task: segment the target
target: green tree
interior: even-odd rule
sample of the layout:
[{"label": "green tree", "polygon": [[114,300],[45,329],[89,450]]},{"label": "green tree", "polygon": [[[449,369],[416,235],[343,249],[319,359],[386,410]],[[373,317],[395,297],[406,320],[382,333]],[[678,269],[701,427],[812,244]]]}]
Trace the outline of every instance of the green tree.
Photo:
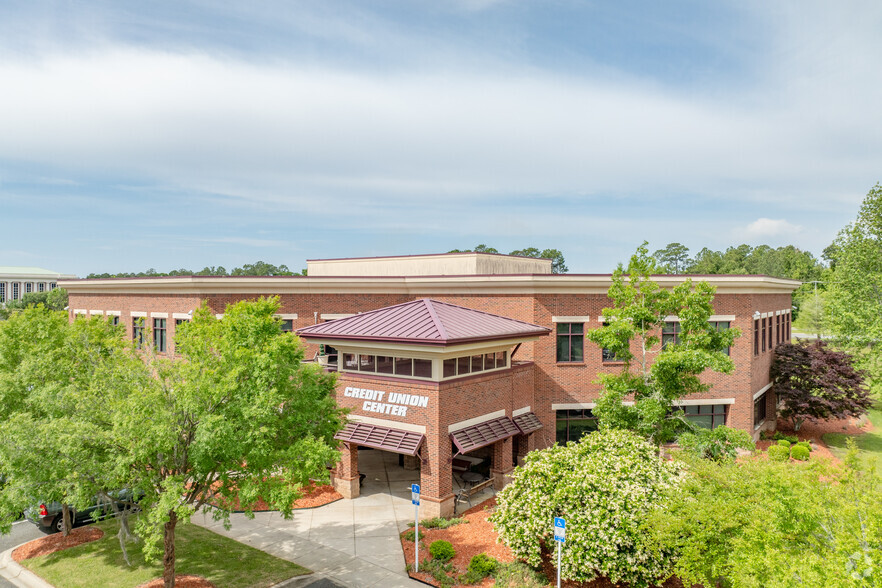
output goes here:
[{"label": "green tree", "polygon": [[[552,259],[552,273],[558,274],[567,273],[568,271],[563,254],[558,249],[548,249],[540,250],[534,247],[529,247],[524,249],[511,251],[509,255],[537,258]],[[486,246],[485,244],[480,244],[471,249],[462,250],[458,249],[451,250],[447,253],[481,252],[498,254],[500,252],[495,248]]]},{"label": "green tree", "polygon": [[[704,282],[693,283],[689,279],[670,290],[665,290],[650,278],[658,269],[644,242],[631,258],[627,269],[620,265],[613,274],[608,296],[613,305],[603,310],[604,326],[586,334],[588,340],[613,353],[623,364],[621,372],[600,374],[599,381],[604,390],[594,409],[600,428],[622,428],[635,430],[657,444],[671,439],[684,422],[672,414],[674,401],[689,394],[707,391],[710,386],[701,382],[700,376],[707,370],[730,374],[735,365],[724,352],[741,332],[737,329],[718,331],[708,321],[713,312],[713,297],[716,289]],[[678,342],[661,346],[660,331],[668,315],[678,315],[680,329]],[[633,397],[633,405],[622,404],[629,395]]]},{"label": "green tree", "polygon": [[285,264],[277,266],[261,261],[251,264],[245,264],[240,268],[234,268],[229,275],[238,276],[282,276],[295,275]]},{"label": "green tree", "polygon": [[332,397],[335,379],[316,366],[302,364],[303,348],[294,334],[281,334],[275,314],[278,310],[278,299],[262,299],[228,306],[221,321],[203,304],[189,324],[182,324],[176,336],[176,351],[181,360],[148,358],[148,367],[157,377],[133,390],[111,385],[105,404],[117,453],[112,457],[115,471],[126,471],[130,486],[145,491],[136,531],[145,541],[144,554],[152,559],[162,553],[165,586],[174,586],[176,525],[207,503],[220,507],[215,516],[226,518],[233,507],[250,512],[259,498],[289,517],[292,503],[311,479],[327,480],[326,464],[334,462],[337,456],[333,436],[342,427],[341,414]]},{"label": "green tree", "polygon": [[68,304],[68,294],[66,290],[62,288],[56,288],[50,291],[25,293],[20,300],[11,300],[6,302],[4,306],[0,306],[0,320],[7,318],[13,312],[24,308],[35,307],[42,304],[45,309],[56,311],[64,310]]},{"label": "green tree", "polygon": [[668,273],[679,274],[684,272],[686,268],[692,263],[688,256],[689,252],[689,248],[677,242],[668,244],[665,248],[653,253],[653,257],[659,265],[665,268]]},{"label": "green tree", "polygon": [[612,583],[625,582],[634,587],[651,586],[667,573],[671,553],[653,549],[645,541],[642,526],[648,513],[664,489],[676,482],[677,466],[658,457],[655,447],[630,431],[597,431],[565,446],[557,446],[528,454],[524,465],[515,469],[512,482],[498,494],[498,506],[491,519],[501,540],[511,548],[516,557],[536,566],[552,554],[552,522],[554,517],[564,517],[567,522],[567,542],[562,557],[561,577],[578,581],[592,581],[597,575],[607,577]]}]

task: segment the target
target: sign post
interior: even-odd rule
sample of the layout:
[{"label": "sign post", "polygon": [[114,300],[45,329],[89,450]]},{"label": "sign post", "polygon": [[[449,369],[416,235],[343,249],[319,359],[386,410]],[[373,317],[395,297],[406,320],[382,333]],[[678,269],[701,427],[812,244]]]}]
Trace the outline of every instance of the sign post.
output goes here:
[{"label": "sign post", "polygon": [[415,542],[415,572],[419,573],[419,518],[418,514],[420,501],[420,484],[412,484],[411,488],[412,492],[412,503],[415,507],[414,544]]},{"label": "sign post", "polygon": [[566,526],[565,519],[561,517],[554,517],[554,540],[558,542],[557,553],[557,588],[560,588],[561,584],[561,556],[566,533]]}]

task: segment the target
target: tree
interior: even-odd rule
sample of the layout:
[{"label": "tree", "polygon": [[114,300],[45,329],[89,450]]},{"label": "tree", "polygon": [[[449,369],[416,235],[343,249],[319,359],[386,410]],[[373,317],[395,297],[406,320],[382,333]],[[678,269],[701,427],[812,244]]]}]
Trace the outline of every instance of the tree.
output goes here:
[{"label": "tree", "polygon": [[230,275],[237,276],[272,276],[295,275],[285,264],[277,266],[261,261],[251,264],[245,264],[240,268],[235,268]]},{"label": "tree", "polygon": [[681,273],[690,265],[691,261],[688,256],[689,248],[677,242],[668,244],[665,248],[653,253],[653,258],[670,273],[678,274]]},{"label": "tree", "polygon": [[667,571],[671,553],[650,549],[645,542],[642,527],[646,516],[664,489],[676,482],[677,466],[660,459],[654,447],[633,433],[626,431],[598,431],[574,442],[527,454],[524,465],[515,469],[512,482],[498,494],[498,506],[491,519],[502,541],[511,548],[515,556],[535,566],[552,553],[551,523],[556,515],[567,520],[567,542],[562,558],[561,577],[577,581],[590,581],[599,575],[608,577],[613,583],[626,582],[635,587],[654,585]]},{"label": "tree", "polygon": [[715,462],[682,456],[688,467],[679,485],[669,487],[644,526],[646,544],[654,544],[660,553],[673,552],[673,572],[687,585],[746,587],[778,586],[784,587],[819,586],[835,588],[882,586],[882,511],[882,495],[879,478],[871,473],[848,468],[831,467],[813,460],[804,464],[749,458],[737,461]]},{"label": "tree", "polygon": [[145,540],[144,555],[150,559],[162,554],[164,585],[173,587],[175,571],[175,528],[208,503],[218,507],[217,516],[227,518],[232,507],[250,512],[259,498],[289,517],[292,503],[311,479],[328,480],[327,464],[337,460],[334,436],[342,426],[341,413],[333,401],[334,377],[323,372],[319,366],[301,364],[304,351],[295,335],[281,332],[275,314],[278,310],[278,299],[262,299],[228,306],[221,321],[204,304],[189,323],[182,324],[175,340],[179,361],[146,357],[156,377],[133,390],[122,386],[108,386],[104,410],[112,424],[112,444],[119,450],[112,457],[114,471],[127,472],[129,486],[145,492],[135,532]]},{"label": "tree", "polygon": [[872,400],[865,386],[865,373],[855,368],[851,355],[845,352],[834,350],[821,340],[814,342],[785,343],[776,346],[770,373],[773,383],[772,389],[781,405],[779,412],[782,417],[791,421],[796,432],[800,429],[805,420],[815,421],[855,417],[865,414],[872,405]]},{"label": "tree", "polygon": [[65,309],[68,304],[68,294],[66,290],[62,288],[56,288],[50,291],[38,292],[32,292],[24,294],[20,300],[10,300],[6,302],[4,306],[0,306],[0,320],[7,318],[14,311],[40,305],[49,310],[59,311]]},{"label": "tree", "polygon": [[[600,374],[599,381],[604,390],[594,409],[600,428],[624,428],[636,431],[657,444],[669,440],[684,423],[673,412],[673,402],[681,397],[710,389],[700,381],[700,375],[707,370],[730,374],[735,366],[724,352],[741,333],[736,329],[718,331],[708,321],[713,312],[712,303],[715,289],[703,281],[694,284],[688,279],[671,290],[664,290],[650,278],[658,269],[643,243],[625,269],[620,265],[613,274],[608,296],[613,305],[603,310],[604,326],[588,332],[587,339],[608,350],[623,364],[620,372]],[[668,315],[677,315],[679,319],[678,342],[661,345],[660,331]],[[622,403],[633,394],[633,406]]]},{"label": "tree", "polygon": [[[540,250],[534,247],[529,247],[524,249],[511,251],[509,255],[526,257],[552,259],[552,273],[557,274],[567,273],[568,271],[563,254],[558,249],[548,249]],[[498,254],[498,250],[492,247],[489,247],[484,244],[480,244],[472,249],[463,250],[457,249],[451,250],[447,253],[480,252]]]}]

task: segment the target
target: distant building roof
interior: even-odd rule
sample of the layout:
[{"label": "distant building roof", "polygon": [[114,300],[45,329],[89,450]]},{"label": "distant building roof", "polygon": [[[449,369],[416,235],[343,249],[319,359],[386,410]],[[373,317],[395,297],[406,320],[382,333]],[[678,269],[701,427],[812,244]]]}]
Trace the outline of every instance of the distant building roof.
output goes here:
[{"label": "distant building roof", "polygon": [[307,338],[364,340],[433,345],[450,345],[468,342],[544,335],[550,332],[548,328],[430,299],[422,299],[298,329],[296,333]]},{"label": "distant building roof", "polygon": [[375,257],[307,260],[308,275],[312,277],[323,276],[398,276],[499,275],[543,275],[552,273],[552,260],[548,259],[477,252],[459,252],[455,253]]},{"label": "distant building roof", "polygon": [[77,277],[71,274],[63,274],[43,268],[28,266],[0,266],[0,275],[17,276],[25,276],[42,277],[56,279],[71,279]]}]

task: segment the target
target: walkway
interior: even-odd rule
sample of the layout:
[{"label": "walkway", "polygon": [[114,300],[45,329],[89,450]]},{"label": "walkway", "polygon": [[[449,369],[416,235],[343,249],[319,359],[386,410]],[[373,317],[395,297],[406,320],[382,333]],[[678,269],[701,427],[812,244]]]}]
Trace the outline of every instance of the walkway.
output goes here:
[{"label": "walkway", "polygon": [[[367,475],[362,485],[360,498],[352,500],[342,500],[314,509],[295,511],[293,519],[285,520],[276,512],[257,513],[252,521],[239,514],[231,515],[232,528],[228,531],[207,515],[195,515],[192,522],[281,558],[298,563],[317,573],[311,578],[325,577],[344,586],[395,588],[425,586],[408,578],[398,532],[408,529],[407,523],[413,521],[414,515],[410,491],[411,484],[419,482],[419,471],[406,471],[398,467],[398,455],[379,451],[360,451],[358,468]],[[305,586],[311,582],[307,581],[290,585]]]}]

